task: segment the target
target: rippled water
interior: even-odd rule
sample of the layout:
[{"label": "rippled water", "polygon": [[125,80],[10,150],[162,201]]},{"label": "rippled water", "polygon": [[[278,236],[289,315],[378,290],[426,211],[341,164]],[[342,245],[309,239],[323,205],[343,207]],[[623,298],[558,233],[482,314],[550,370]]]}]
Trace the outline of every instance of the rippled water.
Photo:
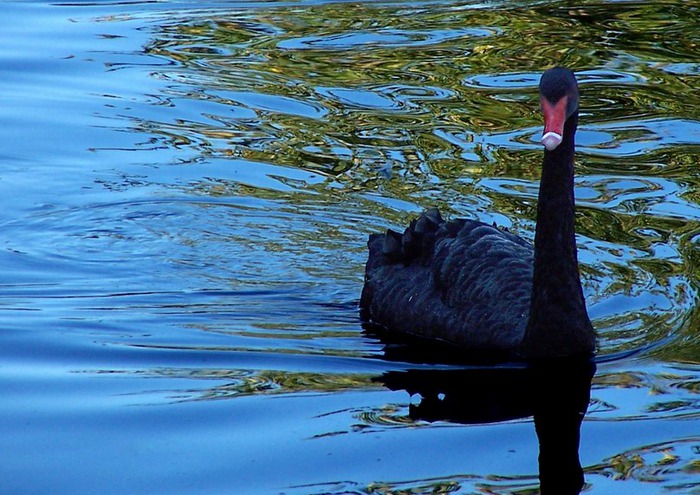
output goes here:
[{"label": "rippled water", "polygon": [[577,180],[579,251],[589,311],[600,334],[600,360],[582,430],[580,456],[586,475],[585,494],[700,493],[700,342],[697,310],[700,216],[698,156],[700,149],[700,8],[691,2],[502,2],[436,1],[334,2],[304,0],[244,2],[5,2],[0,5],[0,192],[2,237],[0,291],[0,432],[3,493],[435,493],[531,493],[538,485],[537,443],[531,418],[481,422],[420,420],[411,414],[418,399],[377,379],[395,371],[444,369],[391,356],[382,342],[363,332],[357,312],[367,234],[403,223],[426,207],[438,206],[448,214],[495,222],[531,239],[541,156],[537,82],[543,68],[562,63],[576,69],[582,91]]}]

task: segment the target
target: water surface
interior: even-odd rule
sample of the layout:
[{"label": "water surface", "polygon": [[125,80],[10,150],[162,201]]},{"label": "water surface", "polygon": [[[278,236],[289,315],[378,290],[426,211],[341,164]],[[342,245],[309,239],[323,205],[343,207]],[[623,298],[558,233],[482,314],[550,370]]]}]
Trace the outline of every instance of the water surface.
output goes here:
[{"label": "water surface", "polygon": [[697,158],[700,147],[700,9],[689,2],[483,2],[454,1],[290,2],[3,2],[0,40],[0,222],[2,230],[0,293],[0,441],[4,451],[0,480],[7,493],[434,493],[530,493],[538,487],[537,440],[530,417],[474,424],[411,419],[410,410],[420,399],[376,380],[387,373],[445,367],[390,358],[381,340],[363,332],[357,313],[367,234],[404,223],[425,208],[438,205],[448,216],[494,221],[529,239],[533,236],[541,147],[537,84],[542,69],[562,63],[577,71],[582,93],[576,182],[579,255],[590,314],[600,334],[599,364],[579,451],[589,494],[698,493],[700,346],[697,310],[700,216]]}]

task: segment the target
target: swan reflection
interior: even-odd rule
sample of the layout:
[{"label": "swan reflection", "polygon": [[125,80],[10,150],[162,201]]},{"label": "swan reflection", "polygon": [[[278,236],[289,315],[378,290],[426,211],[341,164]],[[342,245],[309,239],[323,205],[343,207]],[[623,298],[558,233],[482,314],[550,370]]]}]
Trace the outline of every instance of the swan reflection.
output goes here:
[{"label": "swan reflection", "polygon": [[539,471],[541,494],[578,495],[584,484],[584,477],[578,454],[580,439],[580,427],[589,404],[591,381],[596,369],[594,359],[587,357],[545,360],[534,364],[493,367],[466,367],[458,369],[415,369],[387,372],[375,379],[392,390],[405,390],[411,395],[420,394],[422,401],[409,405],[409,414],[413,420],[446,421],[467,424],[498,422],[533,416],[539,444]]}]

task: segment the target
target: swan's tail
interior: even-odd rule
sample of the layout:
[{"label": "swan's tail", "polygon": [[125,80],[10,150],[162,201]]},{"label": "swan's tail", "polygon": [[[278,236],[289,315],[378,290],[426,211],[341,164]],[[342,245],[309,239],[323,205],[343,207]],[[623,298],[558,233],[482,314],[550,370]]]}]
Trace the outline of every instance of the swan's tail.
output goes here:
[{"label": "swan's tail", "polygon": [[419,260],[424,260],[432,255],[435,239],[435,234],[444,221],[438,209],[433,208],[426,211],[418,218],[412,221],[402,234],[388,229],[385,235],[371,235],[368,244],[370,255],[370,261],[373,256],[379,256],[384,264],[403,263],[407,265]]}]

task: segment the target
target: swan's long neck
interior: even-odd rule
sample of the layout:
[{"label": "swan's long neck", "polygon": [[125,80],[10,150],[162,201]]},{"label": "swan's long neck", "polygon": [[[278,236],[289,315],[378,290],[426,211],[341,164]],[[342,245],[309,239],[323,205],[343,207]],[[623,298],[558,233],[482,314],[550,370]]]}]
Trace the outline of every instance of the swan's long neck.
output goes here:
[{"label": "swan's long neck", "polygon": [[566,121],[562,143],[556,149],[545,152],[538,202],[533,283],[530,316],[523,342],[523,352],[530,357],[551,357],[572,355],[595,351],[595,333],[588,317],[579,276],[575,232],[574,171],[574,138],[578,117],[575,113]]}]

